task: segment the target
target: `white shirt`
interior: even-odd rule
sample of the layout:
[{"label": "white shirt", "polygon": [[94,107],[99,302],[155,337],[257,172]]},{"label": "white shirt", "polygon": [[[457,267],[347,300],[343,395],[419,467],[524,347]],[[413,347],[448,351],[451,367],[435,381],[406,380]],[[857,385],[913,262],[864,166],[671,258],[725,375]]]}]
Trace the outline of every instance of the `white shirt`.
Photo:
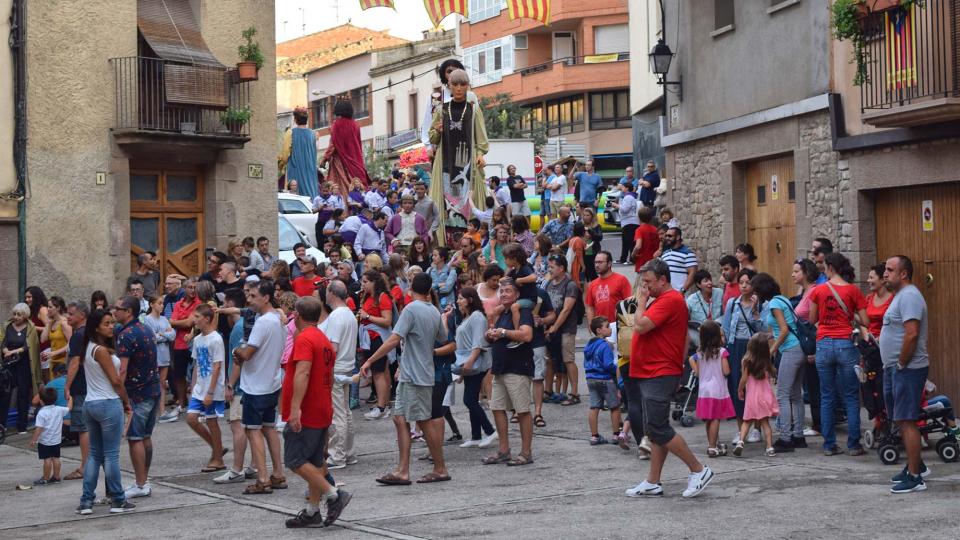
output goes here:
[{"label": "white shirt", "polygon": [[318,194],[313,200],[313,210],[316,212],[320,210],[324,205],[331,207],[331,209],[344,209],[344,200],[338,195],[332,194],[327,197],[324,197]]},{"label": "white shirt", "polygon": [[[83,365],[87,382],[87,391],[85,402],[100,400],[115,399],[120,399],[99,363],[94,359],[94,350],[99,346],[92,342],[88,344]],[[120,365],[120,359],[115,355],[111,355],[111,359],[116,372],[119,373]]]},{"label": "white shirt", "polygon": [[355,367],[356,349],[358,334],[358,323],[353,313],[344,305],[333,310],[326,320],[317,326],[330,342],[338,346],[334,368],[334,373],[351,373]]},{"label": "white shirt", "polygon": [[196,362],[195,370],[197,374],[196,383],[192,390],[191,397],[200,401],[204,400],[210,387],[213,373],[214,364],[220,363],[220,368],[213,396],[214,401],[225,401],[224,391],[225,377],[224,367],[225,355],[223,340],[218,333],[214,331],[207,335],[198,335],[192,341],[192,356]]},{"label": "white shirt", "polygon": [[363,224],[364,224],[360,217],[355,215],[351,215],[344,220],[341,224],[339,231],[342,235],[345,231],[346,232],[358,233]]},{"label": "white shirt", "polygon": [[270,394],[280,389],[282,382],[280,366],[286,339],[286,331],[279,318],[275,312],[271,311],[258,317],[251,332],[247,345],[257,348],[250,359],[242,364],[240,387],[244,394],[259,395]]},{"label": "white shirt", "polygon": [[506,185],[502,185],[504,186],[499,187],[495,193],[495,199],[498,204],[502,206],[509,206],[511,202],[511,198],[510,194],[509,189]]},{"label": "white shirt", "polygon": [[62,439],[63,420],[65,415],[69,413],[69,408],[55,405],[44,405],[38,412],[35,418],[35,426],[43,429],[38,439],[38,443],[47,446],[56,446],[60,444]]},{"label": "white shirt", "polygon": [[550,183],[550,187],[555,188],[551,195],[551,200],[557,200],[552,198],[559,195],[561,202],[566,195],[567,187],[567,179],[565,175],[556,175]]},{"label": "white shirt", "polygon": [[354,251],[358,256],[363,253],[372,251],[376,251],[382,258],[385,262],[387,260],[384,236],[384,232],[368,224],[364,224],[358,232],[354,244]]},{"label": "white shirt", "polygon": [[364,201],[367,206],[373,210],[377,210],[384,206],[387,202],[386,197],[375,191],[368,191],[364,196]]}]

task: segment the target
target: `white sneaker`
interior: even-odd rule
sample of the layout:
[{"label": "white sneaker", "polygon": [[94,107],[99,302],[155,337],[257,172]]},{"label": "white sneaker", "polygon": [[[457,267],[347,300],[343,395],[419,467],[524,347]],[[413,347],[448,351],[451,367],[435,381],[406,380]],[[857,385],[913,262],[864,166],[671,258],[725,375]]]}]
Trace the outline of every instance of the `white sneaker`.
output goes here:
[{"label": "white sneaker", "polygon": [[331,459],[327,459],[326,463],[329,470],[336,470],[345,468],[347,466],[345,462],[336,462]]},{"label": "white sneaker", "polygon": [[147,497],[151,495],[152,489],[148,482],[142,486],[138,486],[135,482],[132,485],[125,490],[124,494],[127,499],[143,497]]},{"label": "white sneaker", "polygon": [[682,497],[687,498],[691,498],[696,496],[703,491],[712,480],[714,476],[714,472],[708,467],[704,466],[703,470],[698,473],[689,474],[688,485],[687,489],[682,492]]},{"label": "white sneaker", "polygon": [[732,439],[731,442],[731,446],[735,446],[741,442],[741,437],[738,431]]},{"label": "white sneaker", "polygon": [[645,480],[631,488],[626,490],[625,495],[629,497],[661,496],[663,495],[663,490],[661,484],[652,484]]},{"label": "white sneaker", "polygon": [[812,437],[821,436],[820,432],[817,431],[811,428],[805,428],[803,432],[803,436],[806,437]]},{"label": "white sneaker", "polygon": [[369,420],[373,420],[381,418],[381,416],[384,410],[382,410],[378,407],[372,407],[368,412],[363,415],[365,419]]},{"label": "white sneaker", "polygon": [[165,413],[158,419],[158,423],[165,423],[174,422],[179,420],[179,416],[182,412],[182,408],[180,406],[176,406]]},{"label": "white sneaker", "polygon": [[651,452],[651,441],[647,436],[643,436],[638,446],[639,449],[645,454],[649,455]]},{"label": "white sneaker", "polygon": [[466,441],[460,445],[459,444],[460,448],[470,448],[479,447],[479,444],[480,446],[482,440],[473,440],[471,439]]},{"label": "white sneaker", "polygon": [[486,436],[481,439],[478,445],[479,448],[488,448],[492,446],[498,442],[498,436],[497,432],[495,432]]},{"label": "white sneaker", "polygon": [[214,478],[213,482],[217,484],[223,484],[243,482],[245,480],[245,476],[243,472],[238,472],[228,469],[225,473],[221,475]]},{"label": "white sneaker", "polygon": [[749,443],[753,443],[760,442],[762,439],[760,431],[755,428],[751,428],[748,434],[747,438],[745,442]]},{"label": "white sneaker", "polygon": [[258,477],[258,473],[257,469],[247,466],[243,471],[244,478],[248,480],[252,479],[256,479]]},{"label": "white sneaker", "polygon": [[638,448],[637,456],[640,461],[643,461],[650,460],[650,454],[645,452],[640,448]]},{"label": "white sneaker", "polygon": [[357,457],[353,456],[348,456],[346,459],[346,464],[349,465],[355,465],[360,462],[359,461]]}]

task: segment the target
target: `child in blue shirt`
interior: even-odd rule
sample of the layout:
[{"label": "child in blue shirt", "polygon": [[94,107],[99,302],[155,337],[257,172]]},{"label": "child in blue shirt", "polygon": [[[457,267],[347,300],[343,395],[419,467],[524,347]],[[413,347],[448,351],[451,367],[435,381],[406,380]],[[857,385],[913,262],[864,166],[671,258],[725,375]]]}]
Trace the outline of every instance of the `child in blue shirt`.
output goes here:
[{"label": "child in blue shirt", "polygon": [[606,339],[613,334],[608,319],[599,315],[590,321],[590,331],[594,335],[584,348],[584,370],[590,397],[590,406],[588,421],[591,432],[590,445],[608,444],[608,440],[599,434],[598,419],[600,410],[606,406],[610,410],[612,430],[614,435],[614,444],[616,444],[616,438],[622,429],[619,397],[616,381],[617,367],[612,345]]}]

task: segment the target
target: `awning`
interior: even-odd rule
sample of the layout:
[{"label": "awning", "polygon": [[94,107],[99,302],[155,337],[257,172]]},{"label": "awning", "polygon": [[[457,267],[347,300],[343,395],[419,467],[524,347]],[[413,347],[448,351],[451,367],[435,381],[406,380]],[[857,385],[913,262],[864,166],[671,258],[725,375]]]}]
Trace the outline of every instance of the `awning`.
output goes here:
[{"label": "awning", "polygon": [[168,61],[225,68],[209,50],[202,36],[199,25],[190,4],[190,0],[138,0],[138,29],[155,53],[161,58]]}]

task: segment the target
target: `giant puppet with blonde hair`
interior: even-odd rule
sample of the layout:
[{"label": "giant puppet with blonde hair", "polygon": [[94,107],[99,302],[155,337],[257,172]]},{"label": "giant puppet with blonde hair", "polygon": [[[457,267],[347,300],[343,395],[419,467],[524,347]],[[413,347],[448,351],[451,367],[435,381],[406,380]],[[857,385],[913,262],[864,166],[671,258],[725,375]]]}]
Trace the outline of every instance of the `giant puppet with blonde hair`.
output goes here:
[{"label": "giant puppet with blonde hair", "polygon": [[430,141],[435,146],[430,197],[442,208],[438,236],[439,245],[443,246],[451,244],[454,233],[465,230],[474,208],[485,209],[485,199],[488,193],[484,180],[485,155],[489,148],[482,109],[468,99],[469,77],[465,71],[459,69],[451,72],[447,77],[452,99],[434,112],[430,130]]}]

